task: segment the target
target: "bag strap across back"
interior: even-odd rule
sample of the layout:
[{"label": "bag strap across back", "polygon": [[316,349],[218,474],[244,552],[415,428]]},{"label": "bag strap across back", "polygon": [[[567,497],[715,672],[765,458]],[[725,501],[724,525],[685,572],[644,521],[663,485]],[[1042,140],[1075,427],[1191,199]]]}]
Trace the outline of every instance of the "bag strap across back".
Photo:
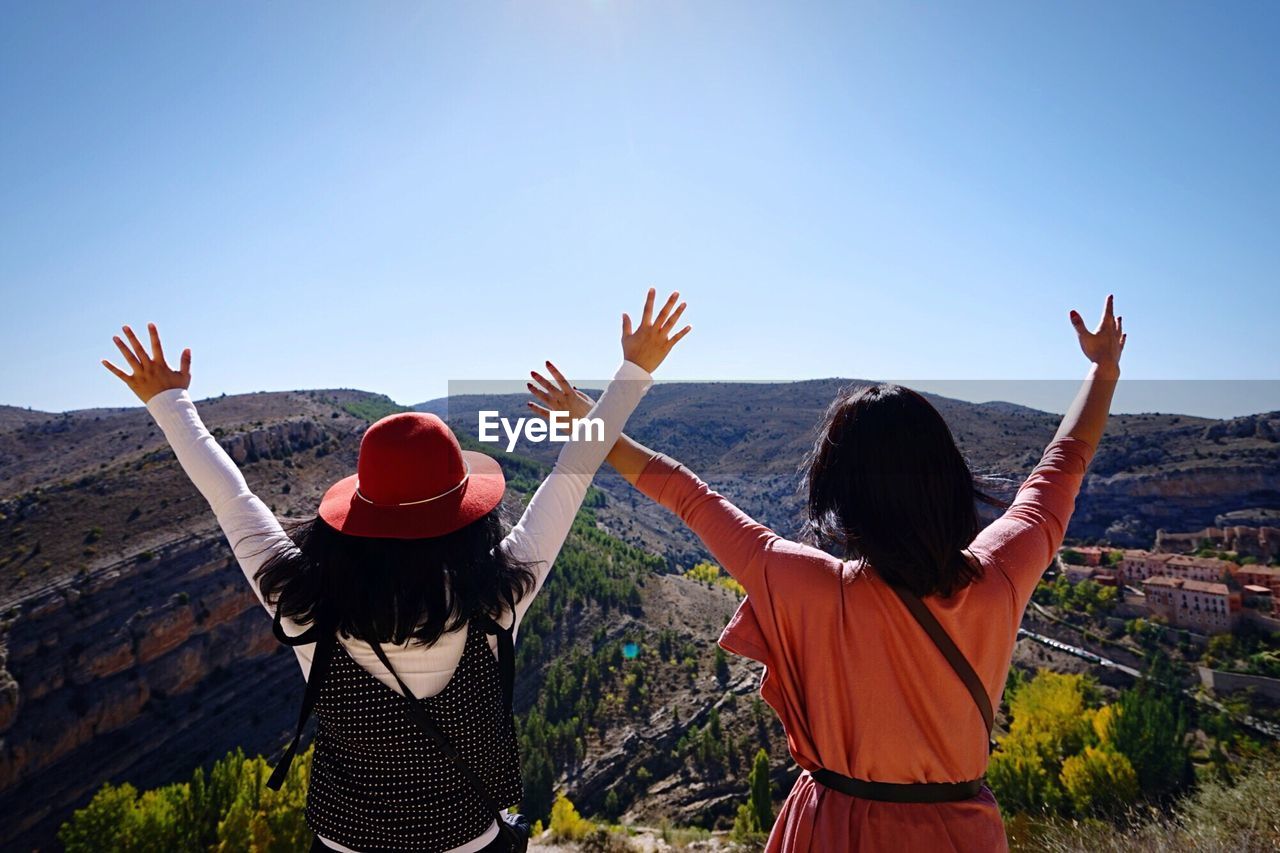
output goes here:
[{"label": "bag strap across back", "polygon": [[[493,817],[502,835],[514,842],[513,831],[503,816],[505,811],[492,799],[484,783],[469,766],[441,729],[435,723],[422,705],[391,664],[380,644],[375,640],[370,642],[377,657],[394,677],[406,701],[405,706],[409,718],[426,736],[432,740],[479,797]],[[490,617],[484,616],[475,620],[484,627],[487,634],[496,634],[498,642],[498,661],[506,714],[511,715],[514,680],[514,649],[512,629],[503,627]]]},{"label": "bag strap across back", "polygon": [[[269,789],[280,790],[302,739],[306,724],[312,713],[322,683],[328,672],[336,641],[336,626],[321,618],[300,635],[290,636],[284,631],[278,609],[273,620],[273,632],[277,640],[283,644],[292,647],[315,643],[316,649],[307,681],[295,733],[267,782]],[[502,627],[495,619],[481,615],[475,620],[489,633],[497,636],[499,670],[506,712],[512,714],[514,680],[514,652],[513,629]],[[489,798],[480,781],[461,761],[460,757],[444,736],[425,715],[415,698],[409,704],[411,718],[416,717],[415,710],[421,713],[433,730],[423,729],[440,747],[495,814],[501,814]],[[392,667],[376,640],[372,645],[379,659],[393,675],[407,698],[414,696]],[[421,723],[414,719],[421,729]]]},{"label": "bag strap across back", "polygon": [[889,585],[939,650],[970,693],[983,718],[990,748],[994,724],[994,712],[989,696],[980,678],[967,659],[920,597],[906,587],[891,583]]},{"label": "bag strap across back", "polygon": [[[894,803],[940,803],[967,800],[980,794],[982,787],[982,779],[943,783],[890,783],[857,779],[820,768],[810,771],[811,776],[822,785],[854,797]],[[994,723],[994,715],[991,701],[979,676],[940,623],[921,598],[909,589],[886,579],[887,583],[931,640],[963,683],[980,711],[987,731],[989,752],[995,746],[991,739]]]},{"label": "bag strap across back", "polygon": [[267,783],[268,789],[279,790],[283,784],[302,737],[306,723],[311,714],[322,683],[328,672],[336,639],[336,629],[324,618],[319,619],[300,635],[290,636],[285,633],[281,621],[281,614],[277,608],[273,621],[273,632],[277,640],[285,645],[294,647],[316,642],[316,647],[305,689],[295,733],[281,758],[277,763]]}]

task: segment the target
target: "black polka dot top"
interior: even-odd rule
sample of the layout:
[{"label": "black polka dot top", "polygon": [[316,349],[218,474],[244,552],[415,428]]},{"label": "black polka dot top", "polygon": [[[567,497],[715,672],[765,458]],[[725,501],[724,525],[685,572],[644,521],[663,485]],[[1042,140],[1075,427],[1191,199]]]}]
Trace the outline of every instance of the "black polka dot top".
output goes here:
[{"label": "black polka dot top", "polygon": [[[478,838],[490,828],[493,815],[438,746],[413,724],[406,711],[404,697],[381,682],[353,660],[340,643],[335,643],[330,669],[319,691],[313,711],[318,719],[305,814],[313,833],[359,851],[446,851]],[[500,805],[515,805],[523,796],[515,731],[505,708],[498,664],[478,622],[469,623],[462,658],[443,692],[418,700],[470,767],[483,780],[492,799]]]}]

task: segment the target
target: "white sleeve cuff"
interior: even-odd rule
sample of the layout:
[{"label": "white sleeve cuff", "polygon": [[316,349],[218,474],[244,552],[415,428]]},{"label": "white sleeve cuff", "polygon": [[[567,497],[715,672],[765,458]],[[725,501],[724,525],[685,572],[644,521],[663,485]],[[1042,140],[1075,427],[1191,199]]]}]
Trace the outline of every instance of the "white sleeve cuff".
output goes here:
[{"label": "white sleeve cuff", "polygon": [[193,405],[187,389],[179,388],[171,388],[153,395],[145,404],[146,408],[157,421],[161,421],[167,416],[171,416],[184,406],[182,404]]},{"label": "white sleeve cuff", "polygon": [[613,378],[617,379],[635,381],[639,380],[645,382],[646,389],[653,381],[653,376],[643,368],[636,364],[630,361],[624,360],[616,372]]}]

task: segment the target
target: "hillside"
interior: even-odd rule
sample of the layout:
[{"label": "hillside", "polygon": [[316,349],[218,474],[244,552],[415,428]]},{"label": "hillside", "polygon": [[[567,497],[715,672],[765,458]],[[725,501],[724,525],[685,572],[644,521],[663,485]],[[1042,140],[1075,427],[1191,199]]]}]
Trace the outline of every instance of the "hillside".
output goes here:
[{"label": "hillside", "polygon": [[[67,413],[1,433],[0,586],[5,600],[0,643],[0,848],[46,846],[58,824],[105,781],[128,781],[143,788],[179,780],[237,747],[272,756],[287,739],[302,687],[292,655],[277,646],[207,507],[187,480],[142,408]],[[517,687],[529,793],[549,806],[552,786],[565,787],[588,808],[648,817],[671,814],[691,823],[730,819],[740,791],[743,755],[766,735],[781,785],[788,764],[780,729],[751,697],[757,676],[744,661],[717,663],[712,641],[737,603],[732,592],[659,572],[660,561],[607,535],[584,510],[547,586],[527,618],[520,643],[521,677]],[[352,470],[365,421],[395,408],[386,398],[359,392],[318,391],[229,397],[198,402],[207,424],[243,468],[252,488],[283,517],[311,513],[325,485]],[[545,474],[543,464],[502,455],[515,502]],[[718,739],[688,760],[686,739],[714,721]],[[585,698],[573,686],[589,673],[597,692]],[[623,643],[634,643],[635,659],[622,661]]]},{"label": "hillside", "polygon": [[[0,810],[0,848],[46,846],[60,821],[108,779],[149,787],[183,779],[235,748],[273,756],[287,739],[301,686],[291,654],[278,648],[207,507],[186,479],[145,410],[135,407],[52,414],[5,408],[0,426]],[[785,791],[791,768],[775,717],[754,698],[758,671],[740,659],[718,660],[713,642],[737,602],[731,591],[678,576],[703,556],[686,531],[608,472],[600,478],[543,595],[531,610],[522,637],[518,699],[530,806],[547,808],[552,787],[563,787],[585,812],[639,823],[726,826],[745,788],[746,765],[758,744],[769,747],[776,791]],[[1202,527],[1221,513],[1280,508],[1276,414],[1228,421],[1149,415],[1116,418],[1096,461],[1071,532],[1077,536],[1139,537],[1146,529]],[[684,460],[762,520],[788,532],[796,525],[795,469],[817,418],[841,381],[779,384],[676,384],[655,386],[632,421],[633,435]],[[252,488],[283,518],[310,515],[327,484],[353,470],[361,434],[369,421],[398,408],[383,395],[341,389],[225,396],[198,402],[206,423],[244,470]],[[1054,417],[1020,407],[936,400],[976,467],[1005,492],[1030,466],[1054,428]],[[528,457],[500,454],[516,501],[542,477],[554,447],[530,445]],[[519,413],[523,398],[453,398],[449,413],[468,445],[479,406]]]},{"label": "hillside", "polygon": [[55,416],[51,413],[6,405],[0,405],[0,432],[10,430],[31,423],[43,422]]}]

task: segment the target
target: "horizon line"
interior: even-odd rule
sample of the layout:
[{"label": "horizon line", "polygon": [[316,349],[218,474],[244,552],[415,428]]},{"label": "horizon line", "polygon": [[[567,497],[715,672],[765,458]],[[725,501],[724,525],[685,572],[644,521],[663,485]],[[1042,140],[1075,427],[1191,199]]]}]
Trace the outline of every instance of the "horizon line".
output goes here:
[{"label": "horizon line", "polygon": [[[908,385],[927,395],[978,405],[1010,405],[1050,415],[1061,415],[1072,397],[1065,398],[1063,409],[1027,401],[1027,395],[1013,395],[1023,400],[999,396],[955,394],[956,386],[1021,386],[1024,391],[1033,388],[1077,388],[1083,378],[1045,379],[874,379],[834,376],[796,379],[654,379],[654,385],[791,385],[832,382],[855,384],[874,384],[887,383]],[[1122,391],[1163,388],[1179,385],[1200,389],[1210,386],[1274,386],[1259,404],[1240,406],[1244,398],[1236,397],[1233,405],[1226,409],[1224,398],[1218,402],[1224,411],[1209,413],[1181,408],[1158,408],[1119,404],[1113,405],[1111,415],[1163,415],[1193,417],[1209,420],[1225,420],[1280,412],[1280,379],[1150,379],[1122,377],[1116,393],[1119,398]],[[302,394],[332,392],[350,392],[382,396],[398,406],[416,408],[455,397],[474,396],[519,396],[527,394],[524,388],[525,379],[468,379],[447,381],[447,386],[476,386],[474,390],[459,390],[407,403],[380,391],[348,386],[308,388],[265,389],[207,394],[196,401],[265,394]],[[64,416],[96,411],[123,411],[144,405],[140,401],[133,406],[97,405],[55,411],[1,402],[0,407],[39,415]],[[577,383],[585,389],[599,392],[609,383],[608,379],[588,380]],[[493,389],[481,390],[485,384],[495,385]],[[1150,394],[1138,396],[1151,400]]]}]

